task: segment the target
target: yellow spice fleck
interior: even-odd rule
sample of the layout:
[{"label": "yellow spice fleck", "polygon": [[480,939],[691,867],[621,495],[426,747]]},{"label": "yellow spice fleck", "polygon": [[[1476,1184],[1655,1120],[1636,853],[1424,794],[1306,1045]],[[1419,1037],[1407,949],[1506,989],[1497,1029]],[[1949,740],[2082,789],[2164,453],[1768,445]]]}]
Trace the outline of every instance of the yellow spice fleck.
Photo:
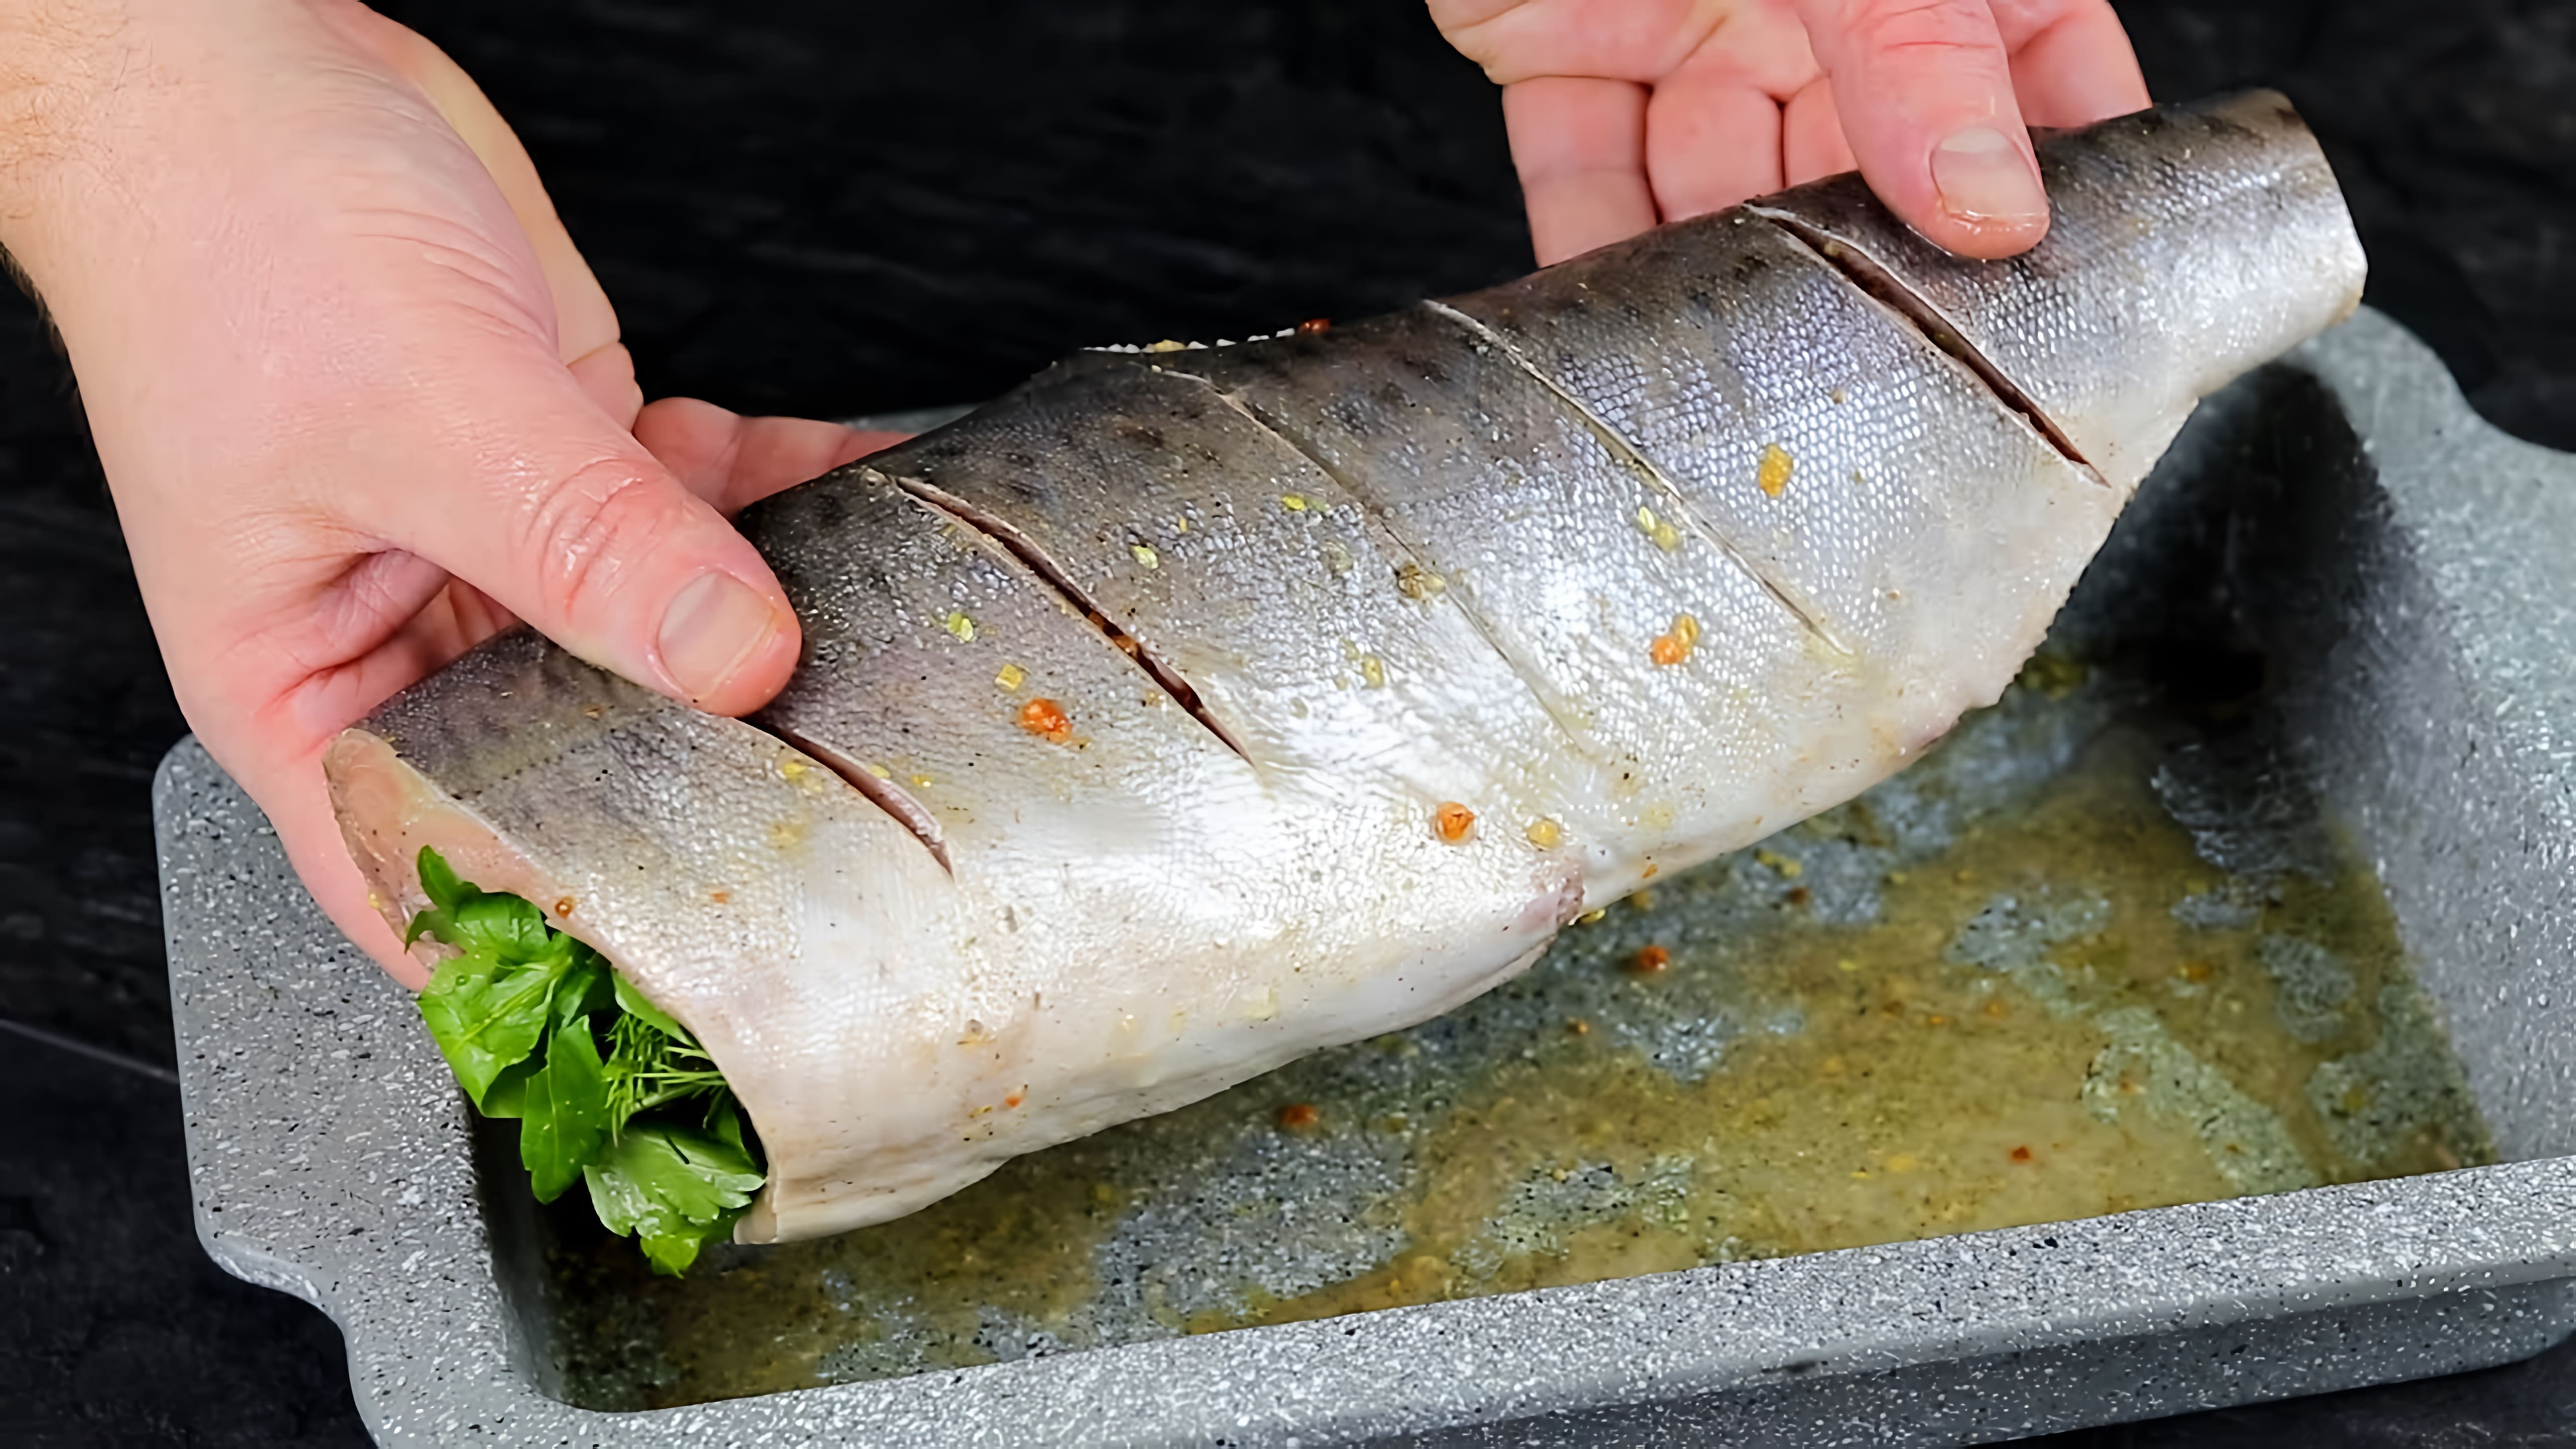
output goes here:
[{"label": "yellow spice fleck", "polygon": [[807,768],[802,761],[793,757],[781,759],[778,765],[778,771],[782,778],[793,781],[803,775]]},{"label": "yellow spice fleck", "polygon": [[1597,907],[1585,912],[1577,918],[1577,924],[1594,924],[1606,917],[1606,907]]},{"label": "yellow spice fleck", "polygon": [[1778,443],[1765,443],[1757,463],[1756,482],[1764,494],[1774,499],[1782,496],[1793,472],[1794,460]]},{"label": "yellow spice fleck", "polygon": [[891,773],[887,768],[876,764],[869,764],[866,768],[871,775],[879,779],[891,779]]},{"label": "yellow spice fleck", "polygon": [[1776,872],[1786,879],[1796,880],[1803,874],[1803,864],[1798,860],[1783,856],[1767,849],[1759,849],[1754,853],[1758,863]]},{"label": "yellow spice fleck", "polygon": [[1675,616],[1672,632],[1685,643],[1695,646],[1700,637],[1701,627],[1693,614],[1681,613]]},{"label": "yellow spice fleck", "polygon": [[1170,339],[1165,339],[1152,344],[1145,350],[1156,353],[1166,353],[1184,350],[1187,345],[1179,341]]},{"label": "yellow spice fleck", "polygon": [[1159,556],[1156,550],[1145,544],[1139,543],[1131,545],[1130,552],[1141,567],[1150,570],[1159,568]]},{"label": "yellow spice fleck", "polygon": [[946,617],[944,624],[946,630],[960,642],[971,642],[977,637],[977,628],[971,618],[962,612],[952,611]]},{"label": "yellow spice fleck", "polygon": [[1016,690],[1026,681],[1026,673],[1019,665],[1006,663],[997,673],[995,680],[997,686],[1007,691]]},{"label": "yellow spice fleck", "polygon": [[1383,661],[1376,655],[1366,655],[1359,662],[1360,672],[1364,683],[1368,688],[1377,689],[1385,687],[1386,673]]},{"label": "yellow spice fleck", "polygon": [[1542,817],[1531,822],[1525,830],[1525,835],[1531,844],[1542,849],[1552,849],[1561,843],[1563,836],[1562,826],[1554,819]]},{"label": "yellow spice fleck", "polygon": [[1305,512],[1308,506],[1307,500],[1301,495],[1291,493],[1280,495],[1280,502],[1285,509],[1292,512]]}]

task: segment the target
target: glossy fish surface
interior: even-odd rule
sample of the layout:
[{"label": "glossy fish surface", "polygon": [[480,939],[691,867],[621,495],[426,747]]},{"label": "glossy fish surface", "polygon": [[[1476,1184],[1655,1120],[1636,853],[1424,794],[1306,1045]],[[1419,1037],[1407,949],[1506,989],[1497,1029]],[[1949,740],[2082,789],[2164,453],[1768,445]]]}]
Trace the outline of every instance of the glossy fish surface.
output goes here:
[{"label": "glossy fish surface", "polygon": [[1846,800],[1910,761],[2011,681],[2129,497],[2201,396],[2333,324],[2358,303],[2364,262],[2335,182],[2311,135],[2278,95],[2250,93],[2041,138],[2055,223],[2035,252],[1998,264],[1941,255],[1842,177],[1650,232],[1503,286],[1352,325],[1229,346],[1087,352],[958,422],[756,505],[740,517],[799,609],[806,652],[784,693],[748,722],[705,716],[614,678],[524,631],[495,638],[345,734],[326,763],[350,846],[396,917],[422,904],[410,861],[433,845],[467,878],[541,902],[705,1043],[759,1130],[772,1175],[739,1236],[757,1242],[836,1232],[915,1211],[1023,1153],[1195,1100],[1314,1050],[1422,1021],[1511,977],[1577,915]]}]

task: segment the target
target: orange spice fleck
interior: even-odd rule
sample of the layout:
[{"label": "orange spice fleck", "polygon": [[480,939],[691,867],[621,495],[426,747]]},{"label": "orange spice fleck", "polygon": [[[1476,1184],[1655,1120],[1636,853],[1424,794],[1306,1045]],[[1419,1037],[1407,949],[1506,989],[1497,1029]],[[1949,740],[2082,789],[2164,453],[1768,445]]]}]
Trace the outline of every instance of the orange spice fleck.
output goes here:
[{"label": "orange spice fleck", "polygon": [[1003,1105],[1008,1108],[1016,1108],[1024,1102],[1027,1089],[1025,1085],[1005,1097]]},{"label": "orange spice fleck", "polygon": [[2011,1160],[2017,1163],[2027,1163],[2033,1160],[2033,1153],[2027,1145],[2013,1147],[2009,1155]]},{"label": "orange spice fleck", "polygon": [[1298,336],[1318,336],[1330,331],[1333,324],[1329,318],[1318,317],[1305,320],[1299,323],[1295,329]]},{"label": "orange spice fleck", "polygon": [[1583,1019],[1578,1018],[1569,1020],[1568,1028],[1571,1033],[1578,1036],[1588,1035],[1590,1031],[1589,1022]]},{"label": "orange spice fleck", "polygon": [[1670,961],[1670,950],[1659,944],[1650,944],[1640,949],[1633,959],[1631,969],[1637,974],[1645,975],[1659,973],[1668,968]]},{"label": "orange spice fleck", "polygon": [[1658,636],[1650,643],[1649,656],[1655,665],[1667,667],[1679,665],[1690,657],[1700,636],[1700,626],[1694,615],[1682,613],[1675,616],[1670,631]]},{"label": "orange spice fleck", "polygon": [[1313,1128],[1320,1123],[1321,1115],[1320,1110],[1311,1104],[1302,1102],[1290,1104],[1280,1108],[1277,1114],[1277,1122],[1283,1128],[1291,1130],[1304,1130]]},{"label": "orange spice fleck", "polygon": [[730,890],[719,889],[711,892],[709,898],[712,903],[721,905],[730,903]]},{"label": "orange spice fleck", "polygon": [[1453,844],[1465,842],[1472,833],[1476,817],[1473,811],[1460,802],[1442,802],[1436,809],[1434,819],[1435,832],[1441,840]]},{"label": "orange spice fleck", "polygon": [[2190,982],[2205,982],[2214,974],[2213,969],[2206,963],[2197,960],[2183,962],[2178,969],[2179,974]]},{"label": "orange spice fleck", "polygon": [[1654,878],[1659,872],[1659,865],[1649,861],[1643,868],[1640,876],[1641,880]]},{"label": "orange spice fleck", "polygon": [[570,896],[565,896],[558,899],[553,906],[553,914],[558,918],[568,918],[576,908],[576,900]]},{"label": "orange spice fleck", "polygon": [[1985,1015],[1994,1019],[2001,1019],[2009,1015],[2009,1009],[2003,999],[1997,998],[1988,1001],[1983,1009]]},{"label": "orange spice fleck", "polygon": [[1032,698],[1018,710],[1017,723],[1023,730],[1054,743],[1066,743],[1072,736],[1072,723],[1066,712],[1056,701],[1046,698]]},{"label": "orange spice fleck", "polygon": [[1949,1024],[1949,1019],[1946,1015],[1936,1014],[1929,1014],[1925,1019],[1925,1025],[1932,1027],[1941,1027]]}]

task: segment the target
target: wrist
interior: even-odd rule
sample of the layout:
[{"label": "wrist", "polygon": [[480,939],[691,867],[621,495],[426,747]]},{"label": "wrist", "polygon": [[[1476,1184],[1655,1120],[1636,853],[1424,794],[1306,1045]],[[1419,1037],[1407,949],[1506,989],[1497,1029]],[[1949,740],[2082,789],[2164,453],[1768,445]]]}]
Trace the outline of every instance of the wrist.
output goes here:
[{"label": "wrist", "polygon": [[0,242],[41,287],[63,247],[57,233],[62,209],[57,201],[71,175],[99,171],[99,133],[110,97],[119,86],[144,85],[130,0],[0,0]]}]

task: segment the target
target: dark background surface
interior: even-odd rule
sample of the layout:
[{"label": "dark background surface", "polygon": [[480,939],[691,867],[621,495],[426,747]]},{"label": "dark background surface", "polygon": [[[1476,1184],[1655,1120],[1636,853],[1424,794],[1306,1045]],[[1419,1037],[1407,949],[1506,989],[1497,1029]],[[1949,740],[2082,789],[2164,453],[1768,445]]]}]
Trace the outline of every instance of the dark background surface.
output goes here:
[{"label": "dark background surface", "polygon": [[[984,398],[1083,344],[1266,331],[1314,315],[1351,316],[1516,275],[1530,263],[1492,91],[1441,43],[1414,0],[980,3],[900,9],[835,0],[403,0],[385,7],[456,54],[522,132],[572,230],[620,307],[648,392],[693,392],[741,409],[832,415]],[[189,1221],[147,802],[151,767],[184,729],[163,678],[68,377],[22,303],[0,304],[0,834],[0,1367],[0,1445],[342,1445],[363,1443],[332,1327],[300,1303],[226,1279],[198,1252]],[[2576,449],[2576,6],[2491,0],[2137,4],[2120,6],[2160,99],[2257,82],[2286,88],[2324,135],[2373,257],[2371,298],[2434,343],[2487,417],[2533,440]],[[2576,1445],[2576,1347],[2522,1365],[2459,1378],[2060,1437],[2052,1445]]]}]

